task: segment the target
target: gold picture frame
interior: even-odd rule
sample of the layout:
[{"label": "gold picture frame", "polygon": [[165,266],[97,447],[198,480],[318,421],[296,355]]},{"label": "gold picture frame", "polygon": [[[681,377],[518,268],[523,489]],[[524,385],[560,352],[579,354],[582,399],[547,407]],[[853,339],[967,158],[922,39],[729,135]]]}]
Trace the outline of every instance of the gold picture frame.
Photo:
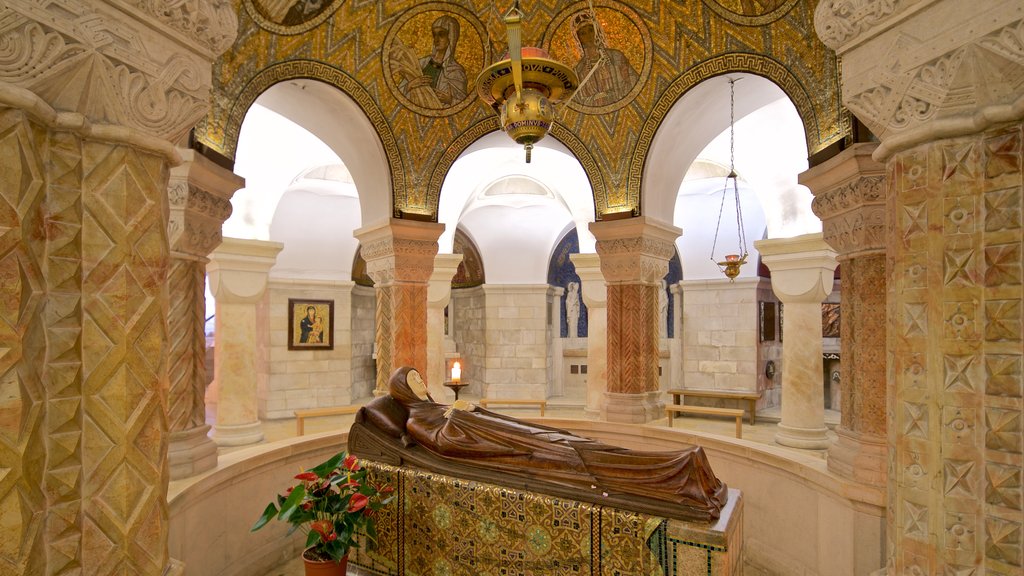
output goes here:
[{"label": "gold picture frame", "polygon": [[334,346],[333,326],[334,322],[334,300],[296,299],[289,298],[288,303],[288,350],[320,349],[332,350]]}]

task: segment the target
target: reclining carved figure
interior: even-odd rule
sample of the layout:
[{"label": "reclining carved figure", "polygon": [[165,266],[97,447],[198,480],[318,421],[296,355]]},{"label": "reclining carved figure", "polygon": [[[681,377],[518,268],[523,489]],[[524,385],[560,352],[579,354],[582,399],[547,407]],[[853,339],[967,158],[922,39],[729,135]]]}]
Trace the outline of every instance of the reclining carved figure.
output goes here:
[{"label": "reclining carved figure", "polygon": [[405,366],[391,375],[389,395],[374,399],[359,411],[349,435],[349,451],[365,458],[395,465],[405,464],[443,474],[659,516],[694,521],[708,521],[718,518],[727,498],[727,486],[714,476],[703,449],[697,446],[677,451],[643,452],[614,446],[546,426],[525,422],[459,401],[451,406],[434,402],[417,371]]}]

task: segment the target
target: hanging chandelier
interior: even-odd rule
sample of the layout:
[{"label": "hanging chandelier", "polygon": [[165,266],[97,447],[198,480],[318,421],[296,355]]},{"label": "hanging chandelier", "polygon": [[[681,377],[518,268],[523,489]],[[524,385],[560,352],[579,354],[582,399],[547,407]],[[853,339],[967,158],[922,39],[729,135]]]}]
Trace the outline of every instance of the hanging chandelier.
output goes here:
[{"label": "hanging chandelier", "polygon": [[[729,77],[730,93],[730,159],[729,172],[726,177],[722,193],[722,201],[711,254],[711,259],[732,283],[739,274],[741,266],[746,263],[748,252],[743,222],[741,206],[735,169],[735,83],[737,79]],[[738,234],[738,253],[725,254],[722,260],[716,258],[715,253],[723,216],[725,200],[731,185],[736,211],[736,222]]]},{"label": "hanging chandelier", "polygon": [[570,98],[579,86],[578,77],[573,69],[551,58],[545,50],[535,47],[523,47],[521,39],[523,14],[517,0],[504,18],[508,39],[508,57],[483,70],[476,80],[479,96],[497,112],[502,130],[525,149],[527,164],[531,161],[532,147],[547,134],[553,121],[553,105]]}]

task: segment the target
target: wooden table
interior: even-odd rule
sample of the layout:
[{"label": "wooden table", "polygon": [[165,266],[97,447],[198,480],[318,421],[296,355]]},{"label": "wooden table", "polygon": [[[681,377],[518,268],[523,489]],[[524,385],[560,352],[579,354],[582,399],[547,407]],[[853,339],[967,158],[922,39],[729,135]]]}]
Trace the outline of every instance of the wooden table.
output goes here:
[{"label": "wooden table", "polygon": [[736,423],[735,438],[742,438],[742,418],[744,414],[744,410],[723,408],[696,406],[673,405],[671,406],[666,406],[666,412],[668,419],[668,426],[672,427],[674,414],[681,414],[688,413],[710,415],[717,415],[735,418]]},{"label": "wooden table", "polygon": [[298,436],[304,435],[304,419],[312,417],[355,414],[361,407],[361,405],[353,405],[349,406],[331,407],[311,409],[295,410],[294,414],[296,418],[296,431]]},{"label": "wooden table", "polygon": [[750,424],[754,426],[756,418],[756,404],[761,396],[760,392],[721,390],[691,389],[686,388],[682,389],[671,389],[666,392],[673,395],[673,405],[681,406],[685,404],[685,396],[745,400],[749,401]]},{"label": "wooden table", "polygon": [[546,400],[510,399],[488,399],[486,398],[479,401],[480,406],[486,408],[490,405],[498,404],[509,405],[535,405],[539,407],[540,411],[540,416],[545,416]]}]

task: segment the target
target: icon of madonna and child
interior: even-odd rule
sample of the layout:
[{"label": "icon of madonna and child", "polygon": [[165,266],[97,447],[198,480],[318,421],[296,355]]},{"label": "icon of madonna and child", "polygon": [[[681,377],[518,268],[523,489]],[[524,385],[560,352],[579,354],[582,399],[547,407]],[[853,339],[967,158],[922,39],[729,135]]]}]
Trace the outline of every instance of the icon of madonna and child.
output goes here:
[{"label": "icon of madonna and child", "polygon": [[718,519],[727,499],[727,486],[714,475],[703,449],[696,446],[673,451],[646,452],[617,447],[562,430],[505,416],[460,400],[449,406],[434,401],[417,370],[404,366],[395,371],[389,382],[389,394],[374,399],[360,410],[349,434],[349,451],[366,459],[394,465],[406,465],[452,476],[663,517],[702,522]]}]

